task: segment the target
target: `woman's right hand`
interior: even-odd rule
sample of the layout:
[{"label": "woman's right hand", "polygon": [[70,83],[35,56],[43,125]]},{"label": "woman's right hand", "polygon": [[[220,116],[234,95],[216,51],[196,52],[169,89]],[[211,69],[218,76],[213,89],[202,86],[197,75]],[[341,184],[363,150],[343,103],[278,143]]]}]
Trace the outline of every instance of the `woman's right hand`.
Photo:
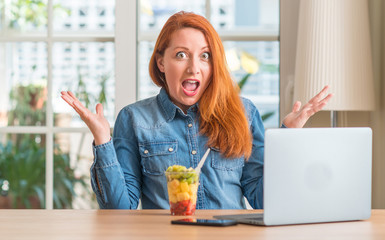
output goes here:
[{"label": "woman's right hand", "polygon": [[95,145],[100,145],[106,143],[111,140],[110,133],[110,126],[107,120],[103,114],[103,106],[99,102],[96,106],[96,114],[93,113],[82,104],[71,91],[62,91],[61,94],[62,99],[66,101],[79,115],[86,124],[92,133],[94,137]]}]

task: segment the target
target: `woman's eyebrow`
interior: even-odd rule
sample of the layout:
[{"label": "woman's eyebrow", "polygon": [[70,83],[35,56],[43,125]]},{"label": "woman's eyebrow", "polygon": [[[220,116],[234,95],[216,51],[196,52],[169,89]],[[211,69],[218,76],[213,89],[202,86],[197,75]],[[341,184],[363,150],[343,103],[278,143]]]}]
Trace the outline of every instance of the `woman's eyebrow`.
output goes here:
[{"label": "woman's eyebrow", "polygon": [[[189,48],[181,46],[178,46],[174,47],[174,51],[176,49],[180,49],[191,50]],[[201,50],[205,49],[209,49],[209,47],[207,46],[205,46],[201,48]]]},{"label": "woman's eyebrow", "polygon": [[177,46],[173,49],[175,50],[176,49],[182,49],[189,50],[189,48],[181,46]]}]

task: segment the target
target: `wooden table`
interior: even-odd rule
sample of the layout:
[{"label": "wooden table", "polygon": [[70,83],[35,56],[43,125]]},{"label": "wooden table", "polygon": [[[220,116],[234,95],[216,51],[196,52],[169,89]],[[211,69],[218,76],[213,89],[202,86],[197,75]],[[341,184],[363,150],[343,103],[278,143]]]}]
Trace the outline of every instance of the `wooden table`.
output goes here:
[{"label": "wooden table", "polygon": [[[260,239],[345,239],[385,239],[385,210],[373,210],[371,219],[364,221],[343,222],[269,227],[256,226],[239,224],[235,226],[223,227],[192,226],[176,225],[170,224],[170,220],[182,218],[179,216],[170,216],[169,210],[0,210],[0,239],[4,240],[25,239],[48,240],[61,239],[101,239],[105,240],[116,239],[176,239],[180,240],[197,239],[219,239],[223,240]],[[262,212],[257,210],[198,210],[195,218],[212,218],[212,215]]]}]

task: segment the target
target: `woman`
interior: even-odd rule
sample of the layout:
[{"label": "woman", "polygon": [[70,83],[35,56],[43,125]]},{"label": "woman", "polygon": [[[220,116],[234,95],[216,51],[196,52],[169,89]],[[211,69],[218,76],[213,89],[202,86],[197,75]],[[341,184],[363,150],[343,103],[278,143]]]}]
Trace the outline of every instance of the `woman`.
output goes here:
[{"label": "woman", "polygon": [[[217,33],[211,25],[204,17],[192,13],[180,12],[170,17],[159,34],[150,63],[150,75],[155,84],[161,87],[160,93],[156,96],[127,106],[121,110],[117,118],[112,139],[109,131],[110,127],[103,115],[103,109],[101,104],[96,105],[96,115],[87,110],[71,92],[62,92],[62,98],[75,109],[90,129],[94,137],[94,150],[95,160],[91,168],[91,183],[101,208],[115,208],[136,209],[140,198],[143,208],[169,208],[166,181],[164,173],[168,166],[176,164],[195,168],[208,146],[212,150],[201,171],[196,209],[245,208],[244,195],[253,208],[263,208],[262,196],[263,188],[263,158],[264,128],[258,110],[249,100],[240,98],[227,68],[223,46]],[[293,110],[282,122],[287,127],[302,127],[311,115],[320,110],[330,100],[331,94],[323,98],[328,88],[326,87],[301,109],[299,101],[294,105]]]}]

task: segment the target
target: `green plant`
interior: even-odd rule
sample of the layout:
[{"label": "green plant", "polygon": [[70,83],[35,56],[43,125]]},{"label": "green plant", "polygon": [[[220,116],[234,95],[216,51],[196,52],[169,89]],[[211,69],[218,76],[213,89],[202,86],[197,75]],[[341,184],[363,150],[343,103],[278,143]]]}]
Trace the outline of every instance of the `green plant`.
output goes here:
[{"label": "green plant", "polygon": [[[9,28],[14,29],[25,29],[29,25],[36,27],[47,26],[48,12],[47,8],[48,6],[47,1],[41,0],[11,0],[5,5],[4,2],[1,6],[1,10],[4,10],[5,7],[7,8],[5,12],[9,21]],[[63,7],[59,4],[54,4],[53,9],[56,16],[70,15],[71,11],[68,9]]]},{"label": "green plant", "polygon": [[[242,52],[241,57],[241,64],[242,68],[246,71],[246,73],[241,79],[238,83],[239,90],[242,91],[243,88],[247,82],[250,77],[251,76],[259,71],[260,65],[259,61],[254,57],[248,53]],[[268,119],[275,114],[273,113],[275,112],[267,112],[261,116],[262,121],[264,121]],[[272,67],[268,68],[271,69],[271,68]]]},{"label": "green plant", "polygon": [[14,208],[21,207],[32,208],[32,201],[31,197],[37,196],[40,201],[39,207],[44,207],[45,174],[45,149],[41,148],[40,145],[35,142],[30,140],[29,136],[26,135],[24,139],[16,146],[11,140],[4,144],[0,143],[0,179],[8,181],[9,186],[8,194],[11,199],[13,209]]},{"label": "green plant", "polygon": [[80,184],[83,189],[88,192],[87,184],[86,180],[84,176],[78,177],[75,176],[74,168],[71,167],[70,162],[69,153],[63,153],[58,145],[55,145],[54,152],[54,189],[53,193],[54,207],[57,208],[67,208],[72,207],[72,202],[73,198],[77,196],[74,190],[75,184]]},{"label": "green plant", "polygon": [[11,91],[10,96],[10,102],[12,109],[8,114],[8,126],[16,125],[20,125],[24,126],[31,125],[45,125],[45,119],[46,87],[41,85],[31,84],[27,85],[21,85],[17,86]]},{"label": "green plant", "polygon": [[[9,186],[8,194],[11,199],[12,204],[12,208],[28,208],[37,207],[44,208],[45,204],[45,148],[35,141],[30,138],[34,136],[24,135],[24,137],[19,145],[14,144],[13,141],[9,141],[5,144],[0,143],[0,180],[8,180]],[[72,205],[72,201],[76,194],[74,190],[75,184],[79,183],[85,190],[87,185],[85,181],[84,177],[76,178],[74,174],[74,169],[70,166],[69,155],[61,152],[58,146],[55,146],[54,163],[54,187],[53,191],[54,203],[54,208],[70,208]],[[38,206],[32,202],[37,198],[38,200]]]},{"label": "green plant", "polygon": [[101,103],[104,107],[107,105],[107,97],[106,90],[107,92],[107,87],[106,85],[108,80],[110,79],[111,75],[110,73],[106,73],[102,74],[99,76],[95,76],[94,78],[98,79],[98,84],[99,82],[100,89],[99,93],[95,96],[92,94],[87,90],[87,86],[84,80],[84,76],[81,73],[80,66],[77,66],[78,84],[77,88],[74,92],[78,99],[83,103],[86,108],[89,108],[93,106],[96,106],[97,103]]},{"label": "green plant", "polygon": [[[40,135],[20,134],[8,134],[8,142],[4,143],[0,143],[0,180],[6,180],[9,184],[9,188],[8,193],[14,208],[24,207],[28,208],[35,207],[44,207],[45,203],[45,137]],[[10,97],[12,110],[9,113],[9,125],[21,124],[26,125],[41,125],[45,124],[45,87],[32,84],[22,86],[18,86],[11,92]],[[74,190],[76,184],[80,184],[86,192],[88,190],[85,177],[76,177],[74,173],[76,168],[70,164],[69,153],[63,153],[58,145],[54,145],[54,187],[53,191],[54,203],[54,208],[68,208],[72,207],[73,198],[77,195]],[[37,197],[38,201],[38,206],[32,204]]]}]

